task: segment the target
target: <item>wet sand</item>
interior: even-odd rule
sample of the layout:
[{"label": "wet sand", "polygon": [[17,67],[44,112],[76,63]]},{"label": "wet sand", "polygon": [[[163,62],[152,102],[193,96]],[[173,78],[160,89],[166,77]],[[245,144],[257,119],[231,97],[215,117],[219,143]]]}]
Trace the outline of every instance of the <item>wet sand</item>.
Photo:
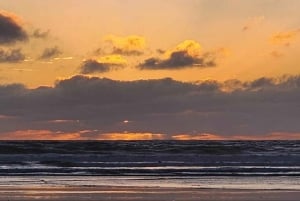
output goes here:
[{"label": "wet sand", "polygon": [[36,187],[32,188],[28,188],[0,187],[0,200],[11,201],[16,201],[14,200],[23,201],[41,200],[66,201],[105,201],[109,200],[114,201],[299,201],[300,191],[274,190],[239,190],[205,189],[183,188],[168,188],[150,187],[152,188],[144,187],[109,187],[104,186],[100,187],[84,187],[40,188]]}]

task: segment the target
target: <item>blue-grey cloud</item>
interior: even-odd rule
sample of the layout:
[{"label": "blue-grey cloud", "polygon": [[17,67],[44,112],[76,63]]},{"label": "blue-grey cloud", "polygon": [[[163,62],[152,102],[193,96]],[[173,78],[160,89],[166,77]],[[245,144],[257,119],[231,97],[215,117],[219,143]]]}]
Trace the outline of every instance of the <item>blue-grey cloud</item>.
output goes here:
[{"label": "blue-grey cloud", "polygon": [[123,66],[122,64],[110,63],[106,63],[100,62],[96,60],[92,59],[88,59],[81,64],[80,69],[80,73],[85,74],[103,73],[108,72],[112,70],[114,70]]},{"label": "blue-grey cloud", "polygon": [[25,55],[22,51],[21,49],[16,49],[6,50],[0,49],[0,63],[15,63],[23,61],[25,59]]},{"label": "blue-grey cloud", "polygon": [[209,54],[205,54],[201,57],[198,57],[190,55],[189,55],[187,51],[176,51],[171,54],[169,58],[162,60],[154,57],[146,59],[144,62],[139,65],[139,68],[143,70],[171,70],[187,68],[194,67],[202,68],[207,67],[212,67],[216,65],[215,58],[209,58]]},{"label": "blue-grey cloud", "polygon": [[13,44],[18,41],[24,41],[28,40],[28,35],[22,26],[23,25],[20,25],[14,17],[14,16],[4,13],[0,11],[0,44],[2,45],[6,45]]},{"label": "blue-grey cloud", "polygon": [[54,47],[48,48],[44,49],[44,50],[40,56],[39,59],[50,59],[54,57],[58,56],[63,53],[62,52],[57,46]]},{"label": "blue-grey cloud", "polygon": [[[29,89],[21,85],[12,85],[0,86],[0,115],[14,117],[10,119],[0,121],[0,133],[15,130],[29,130],[48,129],[56,132],[60,131],[67,132],[82,130],[97,130],[102,133],[115,132],[141,132],[164,133],[170,135],[184,133],[190,134],[195,133],[215,133],[226,136],[235,135],[256,135],[274,132],[300,132],[299,118],[300,114],[300,77],[296,76],[277,79],[265,78],[258,79],[251,82],[244,82],[237,80],[232,80],[224,82],[210,81],[195,83],[187,83],[174,80],[169,78],[153,80],[123,81],[118,81],[93,77],[76,76],[69,79],[61,80],[53,87],[42,87],[34,89]],[[121,122],[127,120],[131,123],[125,124]],[[54,120],[67,120],[59,123]]]},{"label": "blue-grey cloud", "polygon": [[80,67],[80,72],[83,74],[102,73],[107,72],[110,70],[110,66],[106,64],[100,63],[98,61],[90,59],[91,60],[87,60],[82,63]]}]

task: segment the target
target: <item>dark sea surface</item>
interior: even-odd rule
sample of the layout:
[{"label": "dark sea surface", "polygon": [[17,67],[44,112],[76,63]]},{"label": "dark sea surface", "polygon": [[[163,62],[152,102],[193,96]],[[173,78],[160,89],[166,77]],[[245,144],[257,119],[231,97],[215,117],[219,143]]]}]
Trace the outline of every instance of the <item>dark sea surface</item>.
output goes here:
[{"label": "dark sea surface", "polygon": [[181,185],[206,187],[219,185],[223,188],[231,184],[239,185],[249,183],[253,185],[261,184],[267,187],[272,185],[274,189],[292,186],[291,189],[300,189],[300,141],[71,141],[0,141],[0,185],[16,182],[25,182],[29,177],[31,182],[42,182],[46,179],[70,183],[85,181],[85,184],[93,185],[100,181],[107,184],[116,182],[120,185],[130,185],[131,180],[135,185],[142,180],[142,184],[165,185],[179,184]]}]

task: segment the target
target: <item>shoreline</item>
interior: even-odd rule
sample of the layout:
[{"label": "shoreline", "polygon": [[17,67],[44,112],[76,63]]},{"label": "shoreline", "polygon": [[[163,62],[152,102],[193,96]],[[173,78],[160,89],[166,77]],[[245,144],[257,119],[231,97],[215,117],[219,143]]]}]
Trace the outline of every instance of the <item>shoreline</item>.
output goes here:
[{"label": "shoreline", "polygon": [[85,186],[79,187],[80,186],[70,187],[22,187],[12,186],[10,187],[0,187],[0,201],[10,201],[17,200],[21,201],[30,200],[42,200],[65,201],[69,200],[78,201],[88,200],[95,201],[100,201],[104,200],[119,201],[131,200],[138,201],[214,201],[284,201],[298,201],[300,196],[300,190],[255,190],[251,189],[247,190],[235,189],[218,189],[188,188],[158,187],[141,187],[107,186],[103,186],[89,187]]}]

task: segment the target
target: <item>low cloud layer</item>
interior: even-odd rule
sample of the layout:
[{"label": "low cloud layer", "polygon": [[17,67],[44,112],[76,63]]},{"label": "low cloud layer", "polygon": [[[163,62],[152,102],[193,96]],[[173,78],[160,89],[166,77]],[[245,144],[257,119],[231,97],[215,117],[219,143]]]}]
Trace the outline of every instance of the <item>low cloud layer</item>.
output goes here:
[{"label": "low cloud layer", "polygon": [[[300,126],[298,122],[300,114],[300,95],[300,76],[294,76],[275,79],[269,78],[263,78],[248,82],[244,82],[236,80],[230,80],[225,82],[207,81],[196,83],[186,83],[169,79],[126,81],[118,81],[93,77],[77,76],[60,81],[53,87],[40,87],[32,90],[17,84],[0,86],[0,133],[14,133],[18,131],[35,130],[46,130],[53,133],[77,133],[84,131],[91,131],[81,135],[89,138],[98,139],[109,138],[114,133],[158,133],[166,139],[204,139],[205,137],[230,139],[234,136],[247,139],[268,136],[282,138],[292,136],[297,137],[300,132]],[[277,133],[283,133],[280,137]],[[159,134],[152,137],[160,137]]]},{"label": "low cloud layer", "polygon": [[24,41],[28,40],[28,35],[24,29],[16,16],[10,13],[4,12],[5,11],[0,11],[0,44],[2,45],[6,45],[13,44],[19,41]]},{"label": "low cloud layer", "polygon": [[23,61],[25,59],[25,55],[22,51],[21,49],[16,49],[6,50],[0,49],[0,63],[15,63]]}]

